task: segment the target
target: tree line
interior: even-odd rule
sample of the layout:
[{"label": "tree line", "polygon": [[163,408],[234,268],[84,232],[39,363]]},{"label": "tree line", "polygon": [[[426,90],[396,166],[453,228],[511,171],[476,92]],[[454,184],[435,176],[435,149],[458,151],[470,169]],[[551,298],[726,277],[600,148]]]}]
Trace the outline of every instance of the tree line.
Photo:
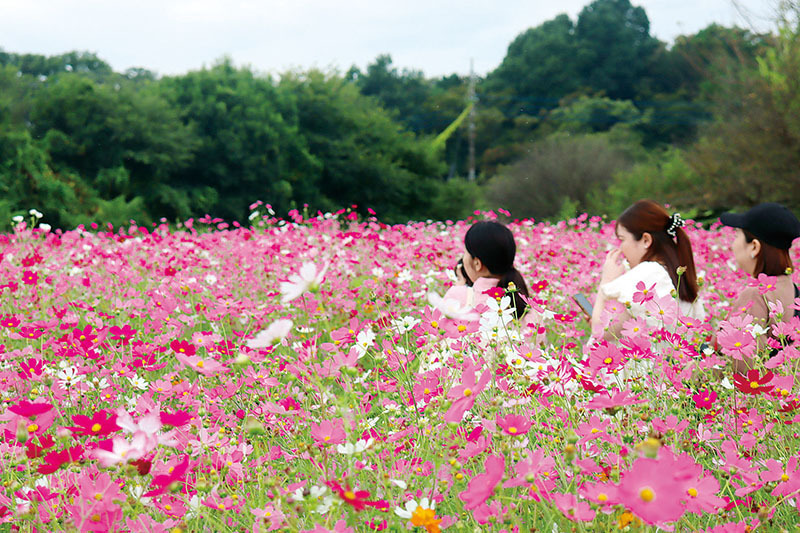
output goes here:
[{"label": "tree line", "polygon": [[0,221],[37,207],[52,225],[67,227],[86,222],[171,221],[209,213],[231,220],[246,220],[249,205],[260,198],[280,213],[295,208],[326,211],[354,204],[375,210],[383,221],[460,218],[478,207],[506,207],[516,216],[561,217],[580,211],[614,214],[636,197],[648,196],[701,214],[774,199],[800,209],[797,171],[800,166],[800,55],[796,18],[786,17],[777,34],[758,34],[739,28],[714,25],[667,45],[651,35],[646,11],[625,0],[594,0],[573,20],[562,14],[515,37],[500,65],[483,78],[475,80],[474,137],[477,179],[467,182],[469,140],[464,118],[471,79],[456,75],[428,79],[421,71],[395,68],[389,55],[381,55],[363,71],[355,66],[346,72],[292,71],[273,78],[224,58],[201,70],[163,78],[141,67],[118,73],[93,53],[75,52],[49,57],[0,51]]}]

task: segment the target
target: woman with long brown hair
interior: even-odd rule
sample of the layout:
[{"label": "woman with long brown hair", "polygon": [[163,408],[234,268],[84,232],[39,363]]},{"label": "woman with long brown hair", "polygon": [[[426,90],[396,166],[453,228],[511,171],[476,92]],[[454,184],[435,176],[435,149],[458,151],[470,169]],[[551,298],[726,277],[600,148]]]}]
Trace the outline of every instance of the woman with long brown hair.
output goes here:
[{"label": "woman with long brown hair", "polygon": [[[624,322],[629,318],[646,315],[645,305],[634,302],[633,295],[642,287],[660,297],[668,296],[676,290],[680,310],[683,315],[700,320],[705,319],[705,311],[698,297],[698,286],[691,244],[687,234],[683,229],[684,222],[678,213],[670,215],[661,205],[649,200],[640,200],[629,207],[618,218],[615,231],[620,243],[618,248],[609,252],[604,264],[592,317],[593,336],[597,338],[603,337],[610,340],[619,336]],[[606,325],[601,320],[606,304],[611,299],[627,306]],[[628,262],[629,269],[620,263],[620,255]]]}]

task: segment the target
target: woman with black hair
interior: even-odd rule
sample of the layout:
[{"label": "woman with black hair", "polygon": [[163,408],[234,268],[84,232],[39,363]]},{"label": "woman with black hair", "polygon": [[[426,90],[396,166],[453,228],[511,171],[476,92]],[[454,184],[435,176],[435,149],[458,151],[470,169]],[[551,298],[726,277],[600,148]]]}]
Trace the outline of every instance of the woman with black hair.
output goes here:
[{"label": "woman with black hair", "polygon": [[[457,267],[457,283],[445,294],[444,299],[453,299],[466,306],[473,307],[486,302],[493,287],[503,288],[512,298],[512,304],[515,309],[517,318],[522,318],[527,306],[520,295],[528,296],[528,289],[524,279],[514,266],[516,247],[513,235],[507,227],[495,221],[482,221],[471,225],[464,238],[465,251]],[[513,291],[508,291],[513,286]]]},{"label": "woman with black hair", "polygon": [[[755,324],[767,330],[767,337],[777,341],[772,326],[778,322],[778,318],[770,312],[770,305],[776,305],[779,301],[784,311],[779,321],[786,323],[791,321],[794,316],[800,316],[800,309],[792,309],[796,298],[800,297],[800,292],[792,280],[793,266],[789,251],[794,239],[800,238],[800,222],[791,211],[784,206],[776,203],[761,203],[743,214],[729,213],[724,214],[719,218],[724,225],[736,228],[736,234],[731,248],[738,267],[748,275],[757,278],[762,274],[775,278],[775,290],[762,294],[756,286],[749,286],[742,289],[733,305],[733,314],[744,313],[751,316]],[[744,372],[754,367],[752,358],[742,361],[734,361],[736,372]]]}]

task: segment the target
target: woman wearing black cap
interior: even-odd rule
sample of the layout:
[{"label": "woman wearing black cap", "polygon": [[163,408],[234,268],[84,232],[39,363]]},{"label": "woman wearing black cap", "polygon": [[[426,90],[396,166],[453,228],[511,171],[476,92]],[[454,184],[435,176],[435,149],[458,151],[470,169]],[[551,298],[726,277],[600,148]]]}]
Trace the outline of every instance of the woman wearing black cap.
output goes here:
[{"label": "woman wearing black cap", "polygon": [[[800,221],[785,207],[776,203],[761,203],[743,214],[725,213],[719,218],[724,225],[737,228],[736,235],[732,245],[732,250],[739,268],[756,279],[761,274],[777,277],[776,289],[763,295],[759,293],[758,287],[747,287],[742,290],[734,304],[734,314],[743,312],[753,317],[756,324],[770,330],[768,335],[773,338],[771,326],[776,320],[770,317],[769,303],[781,302],[784,312],[781,321],[789,322],[794,314],[800,314],[800,311],[791,312],[795,298],[799,297],[800,293],[791,278],[793,267],[789,252],[794,239],[800,237]],[[740,372],[752,367],[752,361],[745,361],[736,365],[736,370]]]}]

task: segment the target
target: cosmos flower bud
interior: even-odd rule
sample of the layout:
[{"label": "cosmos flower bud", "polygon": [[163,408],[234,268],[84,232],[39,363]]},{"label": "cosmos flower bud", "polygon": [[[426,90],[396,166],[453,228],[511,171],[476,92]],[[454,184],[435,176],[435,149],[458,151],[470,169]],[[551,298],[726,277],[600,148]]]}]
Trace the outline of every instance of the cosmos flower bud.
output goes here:
[{"label": "cosmos flower bud", "polygon": [[686,266],[678,266],[676,270],[677,275],[680,276],[684,274],[686,272],[687,268]]},{"label": "cosmos flower bud", "polygon": [[21,444],[26,443],[29,437],[29,433],[27,425],[24,420],[20,420],[17,425],[16,436],[16,441]]}]

